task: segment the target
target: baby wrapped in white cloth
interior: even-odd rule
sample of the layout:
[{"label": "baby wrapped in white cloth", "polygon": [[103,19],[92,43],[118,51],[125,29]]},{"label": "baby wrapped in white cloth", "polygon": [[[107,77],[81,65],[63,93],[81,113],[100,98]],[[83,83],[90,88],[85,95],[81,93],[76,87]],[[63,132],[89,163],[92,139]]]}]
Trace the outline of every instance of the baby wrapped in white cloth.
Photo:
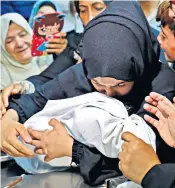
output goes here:
[{"label": "baby wrapped in white cloth", "polygon": [[[25,124],[26,129],[30,127],[35,130],[43,131],[52,129],[52,127],[48,125],[50,119],[54,118],[62,122],[65,126],[68,132],[73,138],[82,143],[90,147],[95,147],[105,156],[113,158],[117,158],[121,148],[123,142],[121,138],[121,134],[127,131],[132,133],[143,140],[147,143],[152,145],[155,150],[155,135],[149,126],[145,122],[142,118],[134,114],[129,117],[125,106],[120,101],[97,92],[93,92],[95,93],[91,93],[72,98],[60,100],[54,100],[48,101],[44,109],[30,118]],[[55,159],[50,162],[44,162],[44,155],[35,155],[35,158],[15,158],[16,161],[22,168],[31,173],[41,173],[65,169],[62,167],[70,167],[71,162],[71,158],[63,158]],[[34,147],[25,143],[24,144],[33,149]]]}]

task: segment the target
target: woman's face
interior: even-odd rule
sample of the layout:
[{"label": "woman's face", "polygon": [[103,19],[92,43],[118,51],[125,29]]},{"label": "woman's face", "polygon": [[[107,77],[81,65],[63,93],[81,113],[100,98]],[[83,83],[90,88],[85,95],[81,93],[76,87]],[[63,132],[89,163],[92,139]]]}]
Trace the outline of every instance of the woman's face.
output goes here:
[{"label": "woman's face", "polygon": [[95,88],[99,92],[111,97],[116,96],[120,97],[123,96],[124,96],[129,93],[132,89],[134,85],[134,82],[127,82],[122,80],[118,80],[110,77],[98,77],[90,80],[92,84]]},{"label": "woman's face", "polygon": [[92,19],[98,15],[103,11],[104,11],[106,7],[105,3],[101,0],[93,0],[89,1],[79,0],[80,17],[82,21],[84,26],[86,26]]},{"label": "woman's face", "polygon": [[26,64],[29,63],[32,58],[31,51],[32,37],[20,26],[14,23],[13,23],[11,24],[10,24],[7,35],[5,42],[5,48],[6,50],[11,56],[15,61],[17,61],[22,64]]},{"label": "woman's face", "polygon": [[42,16],[44,14],[55,13],[56,12],[51,6],[45,5],[46,6],[42,6],[38,11],[36,15],[37,16]]}]

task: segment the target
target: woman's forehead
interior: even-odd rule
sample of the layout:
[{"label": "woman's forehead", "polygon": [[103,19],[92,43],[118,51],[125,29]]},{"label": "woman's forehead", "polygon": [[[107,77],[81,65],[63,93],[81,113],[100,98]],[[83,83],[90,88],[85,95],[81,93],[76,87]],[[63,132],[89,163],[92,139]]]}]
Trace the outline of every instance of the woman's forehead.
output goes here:
[{"label": "woman's forehead", "polygon": [[8,37],[22,31],[26,31],[25,30],[24,28],[20,26],[15,23],[11,23],[9,26],[8,33],[7,32],[7,37]]},{"label": "woman's forehead", "polygon": [[104,3],[104,1],[102,0],[80,0],[79,3],[80,5],[86,3],[84,4],[89,4],[100,3]]},{"label": "woman's forehead", "polygon": [[95,81],[99,83],[100,85],[100,83],[103,84],[113,84],[111,85],[116,84],[117,84],[121,82],[123,82],[123,80],[118,80],[114,78],[108,77],[97,77],[93,79]]}]

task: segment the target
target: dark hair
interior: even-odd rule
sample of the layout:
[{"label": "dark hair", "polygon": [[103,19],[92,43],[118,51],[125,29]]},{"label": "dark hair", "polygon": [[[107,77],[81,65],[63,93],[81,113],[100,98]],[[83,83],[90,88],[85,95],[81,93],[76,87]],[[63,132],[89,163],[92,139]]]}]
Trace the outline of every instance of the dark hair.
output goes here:
[{"label": "dark hair", "polygon": [[[60,22],[59,19],[61,18],[59,18],[57,13],[50,13],[52,14],[42,15],[44,16],[40,16],[37,18],[36,16],[33,32],[34,30],[34,33],[36,36],[43,37],[43,35],[40,35],[38,32],[38,28],[43,26],[43,25],[47,26],[54,25],[56,23],[60,23],[60,28],[64,27],[63,26],[63,22],[64,24],[63,18]],[[58,33],[60,31],[59,29]]]},{"label": "dark hair", "polygon": [[74,0],[74,2],[75,8],[78,14],[80,13],[79,4],[79,0]]},{"label": "dark hair", "polygon": [[168,16],[169,13],[170,3],[169,1],[164,1],[159,5],[158,10],[156,17],[156,21],[160,21],[164,18]]},{"label": "dark hair", "polygon": [[9,26],[13,23],[15,23],[11,20],[10,19]]},{"label": "dark hair", "polygon": [[171,31],[172,31],[175,37],[175,20],[173,18],[169,17],[166,17],[162,19],[161,22],[162,27],[168,26]]}]

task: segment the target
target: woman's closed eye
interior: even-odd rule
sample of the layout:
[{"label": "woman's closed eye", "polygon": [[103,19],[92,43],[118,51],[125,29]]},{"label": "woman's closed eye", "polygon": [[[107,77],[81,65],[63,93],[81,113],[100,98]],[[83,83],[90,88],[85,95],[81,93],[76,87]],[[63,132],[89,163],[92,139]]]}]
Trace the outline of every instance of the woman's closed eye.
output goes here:
[{"label": "woman's closed eye", "polygon": [[7,39],[5,43],[7,44],[11,44],[9,43],[13,42],[13,38],[8,38],[10,39]]},{"label": "woman's closed eye", "polygon": [[84,7],[80,7],[80,13],[85,13],[87,10],[88,9]]},{"label": "woman's closed eye", "polygon": [[98,11],[102,11],[105,7],[101,5],[96,5],[94,8]]},{"label": "woman's closed eye", "polygon": [[24,37],[28,34],[24,31],[22,32],[21,32],[19,36],[22,37]]},{"label": "woman's closed eye", "polygon": [[110,87],[123,87],[127,84],[124,82],[120,83],[116,85]]}]

